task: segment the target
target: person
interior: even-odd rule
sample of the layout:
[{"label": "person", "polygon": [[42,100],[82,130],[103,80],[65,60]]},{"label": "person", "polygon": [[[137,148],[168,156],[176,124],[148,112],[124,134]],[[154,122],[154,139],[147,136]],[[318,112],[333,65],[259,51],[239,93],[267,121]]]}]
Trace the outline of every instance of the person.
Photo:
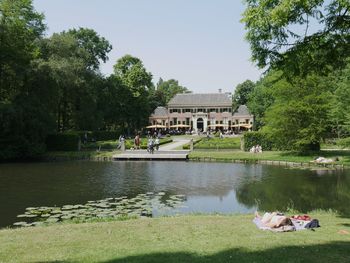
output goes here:
[{"label": "person", "polygon": [[155,143],[155,147],[158,152],[159,149],[160,141],[158,136],[157,138],[156,136]]},{"label": "person", "polygon": [[147,151],[152,154],[153,154],[154,150],[154,145],[153,138],[151,137],[149,137],[147,147]]},{"label": "person", "polygon": [[255,212],[255,217],[260,219],[264,226],[272,228],[278,228],[284,226],[293,226],[292,220],[288,217],[283,215],[283,214],[276,212],[269,213],[265,213],[263,217],[260,216],[258,212]]},{"label": "person", "polygon": [[223,134],[221,130],[220,131],[220,135],[219,133],[221,140],[223,138]]},{"label": "person", "polygon": [[254,145],[250,150],[251,153],[255,153],[256,151],[256,147]]},{"label": "person", "polygon": [[122,135],[120,135],[118,141],[119,142],[117,148],[118,149],[120,149],[122,145],[122,143],[124,140],[124,136]]},{"label": "person", "polygon": [[140,137],[138,133],[135,137],[134,142],[136,151],[138,149],[140,149]]}]

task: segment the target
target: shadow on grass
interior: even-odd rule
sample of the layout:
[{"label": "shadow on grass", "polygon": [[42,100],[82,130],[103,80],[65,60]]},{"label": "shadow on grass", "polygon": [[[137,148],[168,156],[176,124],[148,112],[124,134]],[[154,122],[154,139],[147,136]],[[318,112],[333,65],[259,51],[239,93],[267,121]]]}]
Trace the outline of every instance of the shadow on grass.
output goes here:
[{"label": "shadow on grass", "polygon": [[189,262],[193,263],[212,262],[238,262],[242,263],[261,262],[310,262],[315,262],[320,263],[327,262],[350,262],[350,255],[349,251],[350,247],[350,242],[332,242],[327,244],[306,246],[282,246],[277,248],[260,251],[248,251],[245,249],[239,248],[227,250],[213,255],[205,256],[183,252],[171,253],[153,253],[149,254],[132,256],[119,259],[112,259],[103,263],[119,263],[126,262],[130,263],[139,262],[147,263],[174,262]]}]

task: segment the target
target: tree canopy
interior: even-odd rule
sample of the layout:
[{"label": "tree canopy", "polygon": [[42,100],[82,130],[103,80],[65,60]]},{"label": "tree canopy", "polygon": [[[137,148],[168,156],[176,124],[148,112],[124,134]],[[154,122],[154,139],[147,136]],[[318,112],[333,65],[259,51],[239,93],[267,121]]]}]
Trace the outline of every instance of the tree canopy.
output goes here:
[{"label": "tree canopy", "polygon": [[344,63],[343,57],[350,56],[349,42],[350,38],[350,2],[347,0],[307,0],[303,1],[297,0],[245,0],[247,7],[243,15],[242,21],[245,25],[248,32],[246,37],[250,44],[252,52],[252,59],[262,68],[269,66],[276,68],[284,67],[295,74],[306,74],[311,71],[322,72],[329,70],[329,66],[334,67],[338,67]]}]

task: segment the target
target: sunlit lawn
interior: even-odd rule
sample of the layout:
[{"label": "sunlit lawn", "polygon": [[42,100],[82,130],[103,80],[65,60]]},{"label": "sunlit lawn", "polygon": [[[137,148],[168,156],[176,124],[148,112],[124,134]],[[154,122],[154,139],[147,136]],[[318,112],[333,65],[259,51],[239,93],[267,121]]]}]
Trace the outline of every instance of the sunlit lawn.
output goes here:
[{"label": "sunlit lawn", "polygon": [[68,224],[45,227],[36,227],[13,230],[0,230],[0,262],[197,262],[315,262],[319,263],[340,262],[350,262],[350,219],[338,217],[333,214],[322,213],[310,214],[319,219],[322,227],[313,232],[308,230],[288,233],[275,233],[263,231],[256,228],[251,221],[253,215],[237,215],[231,216],[211,215],[183,216],[166,218],[146,219],[136,219],[125,221],[77,224]]}]

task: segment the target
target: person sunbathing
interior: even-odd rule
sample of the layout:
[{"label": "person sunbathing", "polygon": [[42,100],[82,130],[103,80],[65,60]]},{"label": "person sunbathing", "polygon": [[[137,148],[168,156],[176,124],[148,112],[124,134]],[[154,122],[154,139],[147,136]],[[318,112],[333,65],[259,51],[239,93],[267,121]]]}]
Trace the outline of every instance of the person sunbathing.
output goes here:
[{"label": "person sunbathing", "polygon": [[263,217],[260,216],[258,212],[255,212],[255,217],[259,218],[264,225],[264,226],[272,228],[278,228],[284,226],[293,226],[293,224],[290,218],[285,216],[282,214],[275,212],[269,213],[265,213]]}]

